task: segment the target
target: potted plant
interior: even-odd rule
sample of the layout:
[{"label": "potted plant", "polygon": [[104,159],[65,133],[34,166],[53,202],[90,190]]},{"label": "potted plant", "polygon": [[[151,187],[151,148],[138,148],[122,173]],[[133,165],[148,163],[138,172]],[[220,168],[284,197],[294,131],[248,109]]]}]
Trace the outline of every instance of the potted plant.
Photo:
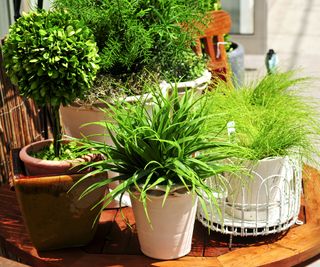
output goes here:
[{"label": "potted plant", "polygon": [[[141,251],[148,256],[159,259],[173,259],[186,255],[191,249],[192,234],[198,197],[201,204],[204,192],[214,202],[213,189],[209,189],[204,181],[207,177],[227,170],[232,171],[235,167],[221,164],[221,160],[231,155],[238,147],[228,142],[220,142],[216,140],[208,140],[210,133],[204,131],[204,126],[207,116],[204,108],[205,102],[205,95],[200,98],[187,90],[183,96],[179,96],[178,90],[175,86],[169,94],[162,94],[159,89],[152,89],[152,100],[148,105],[142,100],[133,105],[124,101],[116,101],[113,105],[107,104],[106,112],[113,111],[115,123],[105,122],[105,126],[112,138],[114,144],[110,145],[86,139],[82,139],[82,145],[89,149],[93,147],[97,153],[105,154],[105,159],[93,164],[99,173],[109,170],[119,173],[116,177],[107,179],[88,188],[83,192],[83,196],[106,184],[117,180],[121,181],[116,188],[104,197],[101,201],[106,206],[116,197],[128,192],[131,197]],[[200,152],[205,151],[211,147],[211,153],[204,156]],[[89,178],[92,174],[87,174],[83,179]]]},{"label": "potted plant", "polygon": [[[224,174],[230,186],[227,199],[232,206],[230,213],[235,217],[249,221],[262,220],[271,220],[273,223],[289,219],[287,215],[293,206],[288,197],[287,190],[295,181],[297,173],[295,169],[301,170],[301,159],[306,159],[310,162],[318,151],[314,145],[319,139],[320,130],[317,118],[316,106],[308,99],[300,94],[299,89],[308,80],[304,78],[294,78],[294,72],[273,73],[254,84],[241,87],[237,91],[231,83],[218,83],[215,91],[211,93],[209,102],[210,111],[213,115],[207,125],[208,129],[224,140],[229,140],[243,148],[242,152],[232,160],[243,165],[249,172],[245,175]],[[218,132],[219,127],[225,127],[224,131]],[[281,202],[282,208],[275,204]],[[246,181],[241,185],[240,180]]]},{"label": "potted plant", "polygon": [[[84,175],[79,173],[79,168],[72,168],[80,162],[91,159],[97,156],[85,156],[79,159],[71,160],[78,157],[76,144],[61,140],[61,131],[59,115],[59,107],[70,103],[77,97],[81,97],[91,85],[98,68],[98,57],[96,45],[90,30],[80,22],[71,18],[69,14],[65,12],[42,11],[25,14],[12,25],[3,47],[5,67],[13,83],[18,85],[21,95],[32,98],[38,106],[45,106],[50,110],[53,120],[52,124],[53,140],[45,140],[28,145],[21,150],[20,157],[26,167],[28,176],[16,178],[14,182],[18,201],[31,239],[35,247],[39,250],[55,249],[65,247],[86,245],[93,237],[97,226],[94,222],[99,212],[99,206],[93,209],[92,207],[106,192],[104,187],[79,202],[80,192],[92,184],[105,178],[106,174],[100,174],[83,183],[69,192],[70,188]],[[79,174],[66,175],[77,172]]]},{"label": "potted plant", "polygon": [[[161,79],[166,78],[170,80],[175,80],[183,78],[187,80],[198,78],[199,74],[201,75],[197,69],[201,63],[198,58],[190,56],[191,49],[191,45],[194,40],[194,36],[199,32],[195,22],[200,22],[204,23],[201,14],[203,10],[196,2],[192,2],[187,5],[179,0],[152,1],[140,0],[133,3],[127,0],[110,1],[110,0],[97,1],[91,0],[55,0],[52,6],[56,9],[60,9],[67,10],[76,18],[83,21],[92,31],[96,38],[101,59],[101,68],[100,73],[107,76],[110,75],[122,80],[133,79],[132,73],[137,73],[140,77],[144,68],[149,72],[153,70],[153,75],[160,71]],[[179,26],[183,24],[189,24],[187,29]],[[137,95],[138,93],[132,90],[131,95]]]},{"label": "potted plant", "polygon": [[[38,106],[46,106],[52,115],[53,152],[50,159],[59,158],[61,155],[61,139],[62,135],[61,130],[59,110],[60,105],[67,105],[71,103],[78,97],[83,97],[85,93],[92,84],[98,69],[98,57],[96,44],[90,30],[80,22],[75,20],[67,12],[50,12],[43,11],[26,14],[11,26],[9,34],[5,41],[3,48],[5,68],[12,82],[18,86],[21,95],[32,98]],[[43,174],[45,170],[51,170],[55,174],[65,173],[72,166],[71,162],[47,161],[47,162],[34,159],[27,154],[30,152],[36,152],[50,145],[51,141],[43,141],[22,149],[20,156],[26,167],[30,175]],[[37,163],[41,164],[48,163],[47,168],[40,164],[40,167],[35,167]],[[57,169],[61,163],[62,170]],[[67,153],[66,158],[72,154]]]},{"label": "potted plant", "polygon": [[[140,95],[144,92],[144,83],[161,83],[164,79],[169,83],[185,82],[192,80],[193,82],[180,84],[181,87],[202,87],[210,81],[211,75],[206,69],[206,62],[195,55],[191,48],[195,36],[199,31],[192,22],[204,20],[201,14],[202,10],[194,3],[188,5],[178,0],[152,1],[141,0],[133,2],[126,0],[113,1],[107,0],[100,1],[90,0],[55,0],[53,4],[55,9],[66,9],[76,18],[83,21],[94,33],[99,49],[99,54],[101,58],[101,67],[96,81],[85,102],[81,101],[67,107],[62,107],[61,112],[64,129],[67,134],[76,137],[81,137],[81,134],[89,135],[93,132],[97,133],[98,127],[91,125],[80,126],[93,120],[90,118],[98,116],[101,120],[106,119],[97,107],[100,101],[96,97],[110,99],[114,96],[121,97]],[[99,141],[107,141],[101,136],[90,137]],[[186,23],[192,25],[184,30],[180,25]],[[80,118],[80,120],[74,120],[74,116]]]}]

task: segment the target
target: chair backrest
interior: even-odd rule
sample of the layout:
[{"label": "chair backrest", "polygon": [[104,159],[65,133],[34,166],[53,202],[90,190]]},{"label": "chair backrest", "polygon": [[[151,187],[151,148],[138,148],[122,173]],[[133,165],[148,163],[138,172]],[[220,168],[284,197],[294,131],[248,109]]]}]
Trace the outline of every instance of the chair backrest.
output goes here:
[{"label": "chair backrest", "polygon": [[209,57],[208,67],[211,72],[220,76],[228,72],[228,67],[227,56],[224,44],[224,35],[230,32],[231,26],[231,19],[230,15],[226,12],[222,10],[212,11],[208,13],[209,19],[210,21],[207,26],[203,30],[203,34],[196,41],[196,45],[195,49],[197,54],[201,54],[206,53]]}]

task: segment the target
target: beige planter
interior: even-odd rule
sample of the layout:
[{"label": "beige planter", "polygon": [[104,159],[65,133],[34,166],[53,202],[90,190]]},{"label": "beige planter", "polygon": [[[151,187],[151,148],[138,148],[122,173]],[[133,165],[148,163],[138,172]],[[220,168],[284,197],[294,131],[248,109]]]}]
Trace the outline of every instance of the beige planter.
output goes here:
[{"label": "beige planter", "polygon": [[[63,126],[64,133],[69,136],[77,138],[81,138],[84,136],[89,136],[89,139],[96,141],[103,142],[112,145],[112,140],[107,134],[104,127],[97,125],[85,125],[91,122],[104,121],[113,121],[112,114],[107,114],[102,111],[98,108],[99,106],[104,107],[106,106],[98,103],[97,105],[98,107],[87,105],[79,106],[75,106],[71,105],[66,107],[62,106],[60,108],[61,121]],[[176,84],[182,93],[184,89],[189,88],[195,88],[200,94],[206,88],[211,78],[211,73],[206,70],[203,75],[197,79],[193,81],[181,82]],[[134,102],[138,99],[143,98],[147,100],[152,98],[150,94],[146,94],[139,96],[131,96],[124,98],[128,102]],[[174,85],[166,82],[161,82],[160,86],[164,94]]]},{"label": "beige planter", "polygon": [[62,106],[60,109],[61,121],[63,126],[63,130],[66,135],[77,138],[81,138],[84,136],[90,136],[90,139],[94,141],[104,142],[108,144],[112,144],[111,138],[107,138],[104,134],[106,134],[104,127],[97,125],[84,125],[91,122],[111,120],[106,115],[106,114],[98,108],[94,106],[84,105],[86,106],[74,106],[72,105],[64,107]]},{"label": "beige planter", "polygon": [[197,204],[197,197],[189,193],[178,193],[179,188],[178,188],[170,194],[166,200],[164,206],[162,206],[164,189],[160,189],[161,196],[149,196],[147,203],[147,208],[151,223],[149,224],[142,204],[138,199],[139,196],[131,197],[132,206],[136,222],[137,231],[141,249],[144,254],[152,258],[164,260],[175,259],[187,255],[191,250],[192,240]]}]

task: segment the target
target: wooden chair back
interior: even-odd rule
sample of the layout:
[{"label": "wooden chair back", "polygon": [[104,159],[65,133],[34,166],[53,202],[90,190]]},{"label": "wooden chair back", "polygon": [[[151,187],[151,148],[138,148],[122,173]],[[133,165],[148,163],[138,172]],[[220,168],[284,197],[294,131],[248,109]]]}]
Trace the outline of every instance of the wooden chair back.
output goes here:
[{"label": "wooden chair back", "polygon": [[209,57],[208,67],[210,71],[214,74],[218,74],[218,76],[225,75],[228,71],[228,65],[227,56],[224,43],[224,35],[230,32],[231,26],[231,19],[230,15],[226,12],[222,10],[212,11],[208,13],[208,17],[209,21],[208,25],[203,29],[203,35],[199,36],[196,41],[196,45],[195,49],[196,53],[200,55],[206,53]]}]

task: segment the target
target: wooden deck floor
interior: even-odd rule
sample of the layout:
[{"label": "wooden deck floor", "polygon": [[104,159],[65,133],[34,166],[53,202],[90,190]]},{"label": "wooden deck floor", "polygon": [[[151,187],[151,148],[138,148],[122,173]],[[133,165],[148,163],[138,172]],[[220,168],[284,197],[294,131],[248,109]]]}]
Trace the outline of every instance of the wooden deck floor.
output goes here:
[{"label": "wooden deck floor", "polygon": [[128,226],[117,208],[104,211],[101,217],[98,230],[94,240],[87,247],[67,249],[38,253],[33,246],[25,229],[20,211],[16,200],[15,193],[6,186],[0,187],[0,255],[13,259],[32,266],[73,266],[77,267],[116,266],[130,267],[151,266],[181,266],[185,267],[210,266],[292,266],[300,263],[320,253],[320,173],[314,169],[307,167],[308,178],[304,178],[304,191],[300,218],[305,224],[293,227],[288,231],[281,234],[252,238],[242,238],[238,237],[233,239],[233,246],[230,251],[228,247],[229,236],[224,235],[213,232],[209,235],[207,230],[197,221],[195,227],[192,250],[189,255],[178,260],[170,261],[153,260],[143,255],[140,251],[136,232],[134,219],[131,208],[122,209],[133,229]]}]

